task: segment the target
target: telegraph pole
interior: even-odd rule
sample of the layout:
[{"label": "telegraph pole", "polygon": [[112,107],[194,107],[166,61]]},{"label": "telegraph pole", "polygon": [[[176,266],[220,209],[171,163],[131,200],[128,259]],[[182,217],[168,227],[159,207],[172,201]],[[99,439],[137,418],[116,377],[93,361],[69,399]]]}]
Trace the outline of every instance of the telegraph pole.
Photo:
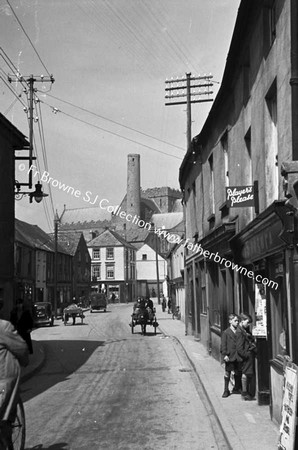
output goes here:
[{"label": "telegraph pole", "polygon": [[57,318],[57,300],[58,280],[58,229],[59,217],[57,211],[56,212],[54,220],[54,271],[54,310],[55,318]]},{"label": "telegraph pole", "polygon": [[[29,169],[32,165],[33,160],[37,159],[33,155],[33,128],[34,116],[33,118],[34,110],[34,94],[37,90],[33,87],[35,82],[40,82],[44,83],[49,82],[54,83],[54,79],[52,75],[50,76],[33,76],[33,73],[29,76],[8,75],[8,82],[24,82],[28,85],[29,91],[29,108],[28,110],[29,114],[28,118],[29,122],[29,157],[17,157],[14,159],[29,160]],[[28,186],[30,190],[32,187],[32,170],[29,170],[28,173],[28,183],[19,183],[19,186]],[[25,110],[27,112],[26,107]]]},{"label": "telegraph pole", "polygon": [[[168,80],[165,81],[166,85],[165,89],[166,93],[165,97],[168,101],[164,104],[167,106],[187,104],[187,133],[186,131],[187,139],[187,151],[190,147],[191,143],[191,104],[196,103],[209,102],[214,100],[209,96],[214,93],[209,89],[214,85],[211,81],[213,75],[205,75],[192,78],[191,73],[186,73],[186,77]],[[186,97],[186,100],[178,101],[172,101],[173,99]],[[196,96],[200,97],[198,100],[192,98]]]}]

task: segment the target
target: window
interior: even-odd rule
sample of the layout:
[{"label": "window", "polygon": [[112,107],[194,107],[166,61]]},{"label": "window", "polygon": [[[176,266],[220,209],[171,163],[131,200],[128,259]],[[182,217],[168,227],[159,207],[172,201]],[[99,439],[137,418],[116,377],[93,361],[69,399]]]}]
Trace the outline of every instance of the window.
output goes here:
[{"label": "window", "polygon": [[244,169],[246,170],[245,177],[247,184],[250,185],[252,184],[252,168],[251,149],[251,128],[249,128],[246,134],[244,139],[245,141],[246,150],[246,154],[248,162],[248,164],[244,164]]},{"label": "window", "polygon": [[92,265],[92,279],[94,279],[99,280],[100,278],[101,266],[99,265]]},{"label": "window", "polygon": [[106,250],[106,259],[113,260],[114,258],[114,248],[112,247],[108,247]]},{"label": "window", "polygon": [[109,279],[114,279],[115,277],[115,270],[114,265],[107,265],[106,268],[106,278]]},{"label": "window", "polygon": [[265,168],[267,199],[267,205],[278,199],[279,170],[278,169],[278,132],[277,123],[278,119],[277,114],[277,92],[276,79],[267,93],[266,98],[265,124]]},{"label": "window", "polygon": [[228,135],[227,130],[222,137],[221,140],[221,144],[223,152],[224,158],[224,168],[225,186],[228,187],[229,185],[229,165],[228,146]]},{"label": "window", "polygon": [[142,254],[142,260],[147,260],[147,254]]},{"label": "window", "polygon": [[93,251],[93,259],[98,259],[99,261],[100,257],[100,249],[98,248],[94,248]]},{"label": "window", "polygon": [[276,38],[276,23],[277,19],[276,14],[276,2],[273,0],[267,0],[267,5],[265,5],[264,14],[264,54],[265,58],[266,58]]},{"label": "window", "polygon": [[210,176],[210,189],[211,207],[211,213],[214,214],[215,210],[215,201],[214,194],[215,196],[214,183],[214,174],[213,159],[213,155],[212,153],[208,160],[209,164]]}]

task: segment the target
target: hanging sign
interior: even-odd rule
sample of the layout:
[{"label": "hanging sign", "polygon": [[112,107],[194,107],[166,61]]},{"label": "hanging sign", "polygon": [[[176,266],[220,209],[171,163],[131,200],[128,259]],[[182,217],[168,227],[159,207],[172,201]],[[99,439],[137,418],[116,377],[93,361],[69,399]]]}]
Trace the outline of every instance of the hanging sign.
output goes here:
[{"label": "hanging sign", "polygon": [[294,364],[289,363],[285,368],[284,375],[284,388],[282,406],[282,419],[280,429],[280,433],[278,447],[281,450],[293,450],[295,446],[296,419],[297,399],[297,371],[298,367]]},{"label": "hanging sign", "polygon": [[254,186],[230,186],[225,188],[226,190],[226,197],[227,205],[229,208],[234,207],[242,207],[255,206],[254,195]]}]

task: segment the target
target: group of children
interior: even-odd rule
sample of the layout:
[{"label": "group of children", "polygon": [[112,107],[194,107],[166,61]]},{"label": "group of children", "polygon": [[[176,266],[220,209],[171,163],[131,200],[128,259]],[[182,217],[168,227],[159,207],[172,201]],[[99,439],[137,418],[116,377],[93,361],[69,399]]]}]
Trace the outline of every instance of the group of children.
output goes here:
[{"label": "group of children", "polygon": [[241,394],[244,400],[254,400],[254,388],[253,386],[255,370],[255,364],[256,346],[252,335],[249,330],[249,327],[252,322],[252,317],[248,314],[243,313],[239,316],[236,314],[229,314],[229,328],[223,331],[221,341],[221,351],[225,364],[224,387],[223,398],[228,397],[231,393],[229,389],[229,384],[231,377],[231,373],[234,372],[234,387],[232,391],[233,394]]}]

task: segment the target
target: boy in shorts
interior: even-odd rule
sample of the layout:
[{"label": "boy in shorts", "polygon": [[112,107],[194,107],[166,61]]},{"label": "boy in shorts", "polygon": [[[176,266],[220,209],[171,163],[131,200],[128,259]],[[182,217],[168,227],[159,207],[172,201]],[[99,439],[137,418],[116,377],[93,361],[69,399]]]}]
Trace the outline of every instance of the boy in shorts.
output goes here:
[{"label": "boy in shorts", "polygon": [[229,384],[231,376],[231,372],[234,371],[235,377],[235,384],[232,393],[241,394],[241,374],[240,372],[242,359],[237,350],[240,336],[240,332],[238,329],[239,321],[239,317],[235,314],[230,314],[229,319],[230,327],[223,331],[221,339],[221,352],[225,363],[224,386],[224,391],[221,397],[225,398],[230,395]]}]

